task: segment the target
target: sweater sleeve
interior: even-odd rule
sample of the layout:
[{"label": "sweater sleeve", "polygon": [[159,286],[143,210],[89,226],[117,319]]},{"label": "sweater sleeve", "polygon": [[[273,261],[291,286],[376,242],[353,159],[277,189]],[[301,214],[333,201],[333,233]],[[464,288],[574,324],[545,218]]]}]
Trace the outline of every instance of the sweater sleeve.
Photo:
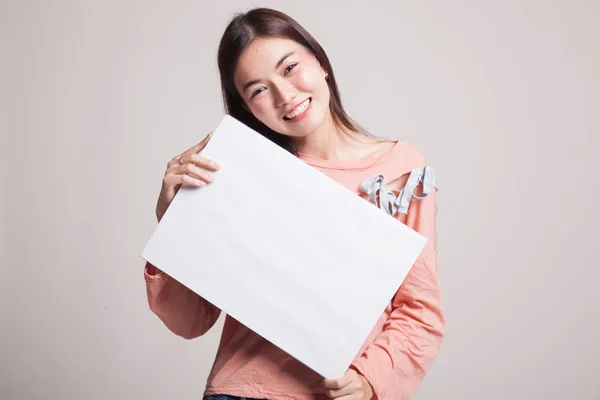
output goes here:
[{"label": "sweater sleeve", "polygon": [[436,232],[437,200],[434,192],[423,199],[411,201],[408,214],[397,218],[406,218],[406,224],[420,233],[428,239],[426,246],[391,301],[391,311],[383,326],[383,330],[354,361],[351,366],[366,378],[373,388],[374,399],[383,400],[405,400],[412,396],[428,371],[441,345],[445,325],[437,276],[437,253]]},{"label": "sweater sleeve", "polygon": [[221,310],[191,290],[151,264],[147,261],[143,271],[146,284],[147,295],[150,308],[172,332],[186,339],[196,338],[206,333],[215,323],[220,315]]}]

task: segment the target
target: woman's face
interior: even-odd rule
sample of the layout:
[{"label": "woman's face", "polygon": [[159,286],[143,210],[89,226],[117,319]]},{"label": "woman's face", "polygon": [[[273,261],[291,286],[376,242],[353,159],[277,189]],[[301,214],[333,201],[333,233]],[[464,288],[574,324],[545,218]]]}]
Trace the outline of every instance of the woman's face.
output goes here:
[{"label": "woman's face", "polygon": [[324,72],[315,56],[308,50],[293,40],[277,38],[258,38],[241,54],[234,77],[235,85],[244,100],[249,111],[259,120],[274,131],[287,136],[302,137],[314,132],[330,114],[329,108],[330,94]]}]

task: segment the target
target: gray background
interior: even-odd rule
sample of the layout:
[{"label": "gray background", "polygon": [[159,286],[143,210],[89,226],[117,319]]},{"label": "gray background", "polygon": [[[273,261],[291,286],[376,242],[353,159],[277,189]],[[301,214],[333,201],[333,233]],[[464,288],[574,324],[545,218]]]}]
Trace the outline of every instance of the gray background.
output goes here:
[{"label": "gray background", "polygon": [[215,128],[223,113],[215,55],[219,39],[232,13],[260,5],[277,8],[297,19],[320,41],[332,61],[348,113],[376,135],[404,139],[424,152],[441,179],[439,226],[440,277],[448,331],[440,353],[414,399],[600,399],[600,315],[598,235],[600,96],[600,5],[598,1],[385,1],[222,2],[129,0],[123,1],[3,1],[0,6],[2,197],[0,305],[0,399],[199,399],[215,354],[223,319],[204,337],[188,342],[170,333],[148,309],[140,253],[156,224],[154,207],[167,161]]}]

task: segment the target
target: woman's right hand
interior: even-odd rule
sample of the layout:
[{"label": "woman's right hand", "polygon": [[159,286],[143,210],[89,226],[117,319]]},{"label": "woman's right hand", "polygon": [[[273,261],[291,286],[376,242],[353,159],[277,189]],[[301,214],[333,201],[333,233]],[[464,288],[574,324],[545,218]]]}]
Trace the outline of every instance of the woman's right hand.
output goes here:
[{"label": "woman's right hand", "polygon": [[162,188],[158,200],[156,210],[156,214],[158,221],[160,221],[177,192],[183,184],[188,184],[192,186],[201,187],[213,181],[213,179],[205,170],[217,171],[220,167],[217,163],[204,157],[199,154],[204,148],[210,140],[212,136],[212,131],[199,143],[179,155],[174,157],[168,162],[167,167],[162,183]]}]

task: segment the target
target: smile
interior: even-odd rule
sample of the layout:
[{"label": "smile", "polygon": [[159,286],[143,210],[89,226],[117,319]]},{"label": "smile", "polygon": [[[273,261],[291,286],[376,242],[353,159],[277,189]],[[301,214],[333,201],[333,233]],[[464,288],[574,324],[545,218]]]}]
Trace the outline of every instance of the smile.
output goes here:
[{"label": "smile", "polygon": [[287,121],[295,121],[300,119],[306,112],[308,110],[312,100],[313,99],[309,98],[302,103],[294,110],[290,113],[284,116],[283,119]]}]

